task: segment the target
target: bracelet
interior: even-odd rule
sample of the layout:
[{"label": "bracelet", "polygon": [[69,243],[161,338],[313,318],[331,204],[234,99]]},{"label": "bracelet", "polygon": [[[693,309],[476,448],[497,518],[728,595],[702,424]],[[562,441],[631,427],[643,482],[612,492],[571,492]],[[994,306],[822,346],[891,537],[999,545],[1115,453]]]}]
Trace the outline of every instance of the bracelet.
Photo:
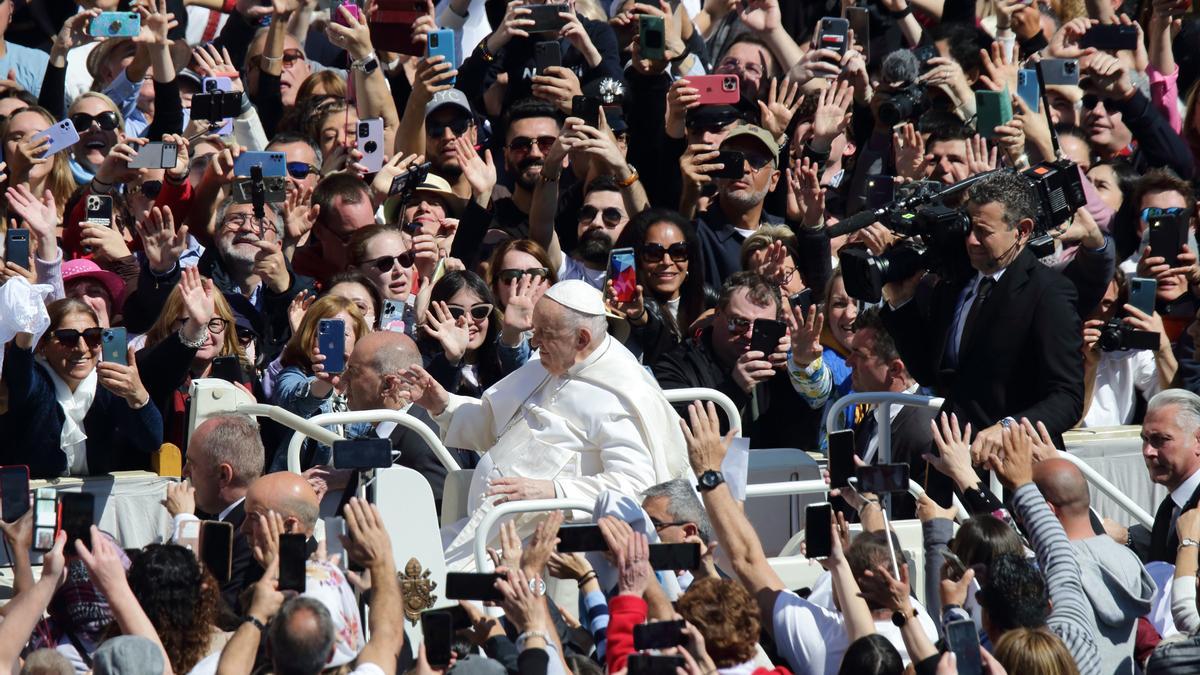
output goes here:
[{"label": "bracelet", "polygon": [[586,584],[590,581],[598,579],[598,574],[594,570],[590,570],[582,577],[578,580],[577,586],[581,589]]},{"label": "bracelet", "polygon": [[179,339],[184,346],[191,349],[200,349],[207,342],[209,335],[209,331],[207,325],[205,325],[199,338],[194,341],[189,341],[183,332],[182,327],[178,332]]},{"label": "bracelet", "polygon": [[484,60],[485,62],[492,63],[495,59],[495,55],[489,51],[486,45],[487,38],[484,38],[477,46],[476,50]]},{"label": "bracelet", "polygon": [[520,634],[517,639],[517,643],[524,643],[529,638],[534,637],[541,638],[549,647],[555,644],[549,633],[539,630],[534,630],[532,631],[526,631]]},{"label": "bracelet", "polygon": [[252,624],[261,631],[265,631],[267,628],[266,624],[265,624],[256,618],[248,614],[243,617],[243,623],[250,623]]},{"label": "bracelet", "polygon": [[636,168],[631,165],[627,166],[632,173],[625,179],[618,182],[619,187],[624,188],[628,188],[638,181],[640,177]]}]

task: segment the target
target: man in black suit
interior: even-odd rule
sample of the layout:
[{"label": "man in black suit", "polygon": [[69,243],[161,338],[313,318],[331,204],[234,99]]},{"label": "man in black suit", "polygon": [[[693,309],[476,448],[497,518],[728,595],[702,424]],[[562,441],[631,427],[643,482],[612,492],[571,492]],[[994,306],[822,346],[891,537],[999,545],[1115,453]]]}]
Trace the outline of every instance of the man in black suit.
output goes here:
[{"label": "man in black suit", "polygon": [[973,273],[957,279],[941,279],[933,284],[922,284],[920,275],[884,286],[888,306],[882,316],[911,375],[946,399],[944,413],[955,413],[977,431],[971,454],[976,457],[1002,452],[1002,429],[1020,418],[1043,422],[1056,442],[1061,444],[1061,433],[1073,427],[1082,416],[1083,378],[1080,319],[1076,310],[1076,290],[1063,275],[1041,264],[1027,247],[1038,211],[1035,198],[1024,178],[1006,171],[985,178],[970,188],[965,209],[971,221],[965,246]]},{"label": "man in black suit", "polygon": [[220,583],[222,596],[230,608],[237,612],[241,591],[260,578],[263,571],[254,559],[245,536],[240,532],[245,516],[244,501],[249,485],[262,474],[265,451],[259,433],[259,426],[249,417],[238,415],[223,415],[210,418],[196,428],[190,439],[183,475],[189,481],[168,486],[167,498],[162,502],[175,521],[175,538],[183,521],[198,519],[230,523],[234,530],[230,579]]}]

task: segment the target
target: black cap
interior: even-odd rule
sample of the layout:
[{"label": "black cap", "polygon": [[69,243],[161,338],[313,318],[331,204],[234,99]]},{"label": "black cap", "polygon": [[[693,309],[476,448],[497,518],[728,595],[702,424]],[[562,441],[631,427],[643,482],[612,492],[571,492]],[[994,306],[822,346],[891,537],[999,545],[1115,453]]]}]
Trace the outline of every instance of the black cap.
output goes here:
[{"label": "black cap", "polygon": [[724,105],[703,105],[692,108],[686,112],[685,123],[686,127],[728,125],[741,119],[741,115],[737,107]]},{"label": "black cap", "polygon": [[629,129],[623,113],[623,109],[619,106],[604,106],[604,115],[609,127],[614,134],[623,134]]},{"label": "black cap", "polygon": [[250,330],[257,337],[261,338],[263,334],[263,318],[261,314],[247,298],[240,294],[223,294],[233,313],[235,326],[241,328]]}]

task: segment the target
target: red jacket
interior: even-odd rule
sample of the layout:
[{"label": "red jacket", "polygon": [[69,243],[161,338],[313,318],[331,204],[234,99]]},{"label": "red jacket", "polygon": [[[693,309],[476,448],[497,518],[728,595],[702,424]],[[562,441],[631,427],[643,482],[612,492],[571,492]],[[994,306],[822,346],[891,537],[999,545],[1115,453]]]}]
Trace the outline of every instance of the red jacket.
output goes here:
[{"label": "red jacket", "polygon": [[612,598],[609,602],[610,619],[606,635],[607,640],[606,655],[607,672],[612,673],[624,668],[629,655],[635,653],[633,635],[633,627],[646,621],[648,613],[647,603],[640,597],[628,595],[619,595]]},{"label": "red jacket", "polygon": [[[91,194],[90,183],[81,193],[70,213],[66,215],[62,238],[62,242],[65,259],[92,258],[91,254],[84,251],[81,242],[81,224],[86,215],[86,197]],[[173,215],[177,228],[192,205],[193,190],[188,180],[178,185],[164,179],[162,189],[154,203],[158,207],[169,207]],[[132,253],[141,250],[140,239],[133,224],[129,223],[132,239],[128,246]]]}]

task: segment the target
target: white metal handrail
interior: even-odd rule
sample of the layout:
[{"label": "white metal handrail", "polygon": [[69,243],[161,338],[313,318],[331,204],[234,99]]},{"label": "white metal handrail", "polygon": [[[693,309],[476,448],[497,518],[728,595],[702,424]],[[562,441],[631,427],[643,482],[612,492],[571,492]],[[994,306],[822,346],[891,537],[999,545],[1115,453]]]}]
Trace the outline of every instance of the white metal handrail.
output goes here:
[{"label": "white metal handrail", "polygon": [[557,498],[536,500],[516,501],[497,505],[481,518],[475,533],[474,546],[474,554],[477,572],[492,570],[486,548],[489,533],[501,518],[514,514],[545,511],[564,510],[581,510],[591,513],[594,507],[594,501],[578,499]]},{"label": "white metal handrail", "polygon": [[[823,480],[811,480],[774,482],[770,483],[750,484],[746,486],[746,497],[791,496],[827,492],[832,488]],[[971,516],[956,495],[953,495],[953,503],[958,514],[955,520],[959,522]],[[910,479],[908,493],[918,500],[926,493],[923,487],[915,481]]]},{"label": "white metal handrail", "polygon": [[[826,427],[829,433],[842,430],[844,418],[843,411],[852,405],[869,404],[880,406],[884,412],[884,417],[890,419],[891,407],[895,405],[940,409],[944,403],[944,398],[891,392],[862,392],[849,394],[837,400],[831,405],[826,418]],[[881,424],[877,428],[880,463],[888,463],[891,459],[891,425]]]},{"label": "white metal handrail", "polygon": [[1059,451],[1058,456],[1069,461],[1079,469],[1089,483],[1115,502],[1135,519],[1144,526],[1152,530],[1154,526],[1154,518],[1139,505],[1082,459],[1068,452]]},{"label": "white metal handrail", "polygon": [[[437,435],[423,422],[403,411],[383,409],[324,413],[306,419],[309,423],[319,425],[390,421],[415,432],[431,448],[438,459],[448,471],[455,471],[461,468]],[[287,453],[287,469],[294,473],[300,473],[300,452],[304,438],[312,435],[303,430],[296,430],[289,442]],[[334,434],[336,440],[343,440],[340,435]],[[319,441],[327,444],[331,441]]]},{"label": "white metal handrail", "polygon": [[738,408],[727,395],[717,390],[709,388],[683,388],[662,390],[668,402],[675,404],[686,403],[699,400],[713,402],[723,411],[729,421],[730,429],[742,430],[742,421]]}]

